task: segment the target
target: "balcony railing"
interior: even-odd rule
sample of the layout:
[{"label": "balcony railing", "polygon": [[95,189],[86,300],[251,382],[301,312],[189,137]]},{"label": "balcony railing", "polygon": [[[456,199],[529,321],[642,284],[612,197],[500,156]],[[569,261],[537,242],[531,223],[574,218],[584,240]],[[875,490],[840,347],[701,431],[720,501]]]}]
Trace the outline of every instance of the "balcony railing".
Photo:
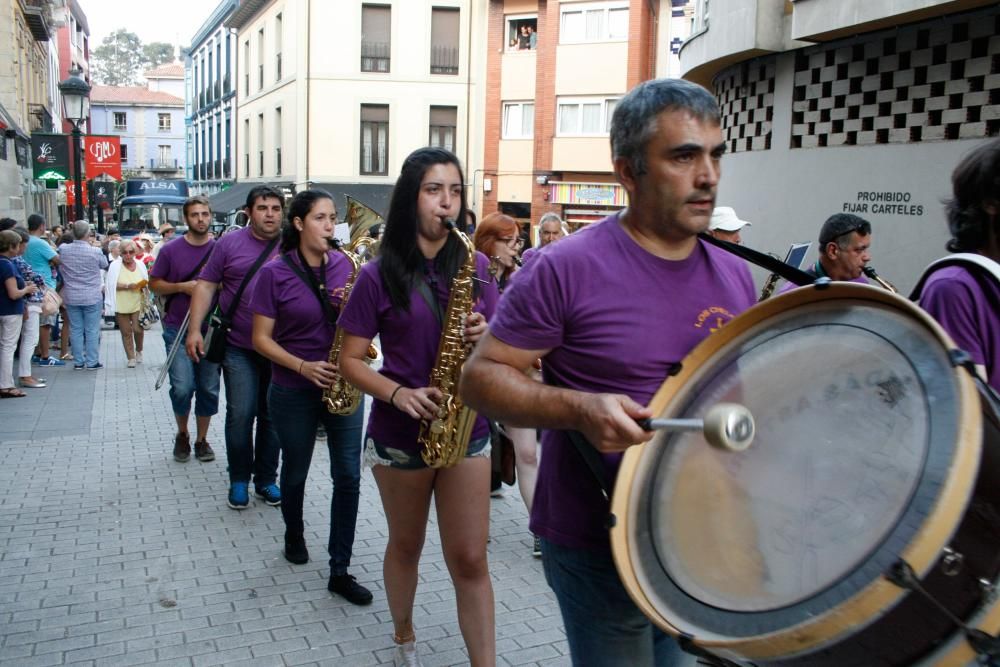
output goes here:
[{"label": "balcony railing", "polygon": [[454,47],[432,46],[431,51],[431,66],[430,73],[437,74],[458,75],[459,71],[459,58],[458,49]]},{"label": "balcony railing", "polygon": [[45,105],[34,103],[29,103],[28,109],[31,120],[30,124],[32,132],[52,132],[54,128],[53,123],[53,117]]},{"label": "balcony railing", "polygon": [[230,159],[228,157],[223,160],[223,178],[229,179],[232,178],[231,167]]},{"label": "balcony railing", "polygon": [[390,72],[390,53],[391,51],[389,43],[368,42],[363,41],[361,45],[361,71],[366,72]]},{"label": "balcony railing", "polygon": [[174,171],[178,169],[178,159],[163,159],[151,158],[149,162],[150,164],[150,170],[157,171]]}]

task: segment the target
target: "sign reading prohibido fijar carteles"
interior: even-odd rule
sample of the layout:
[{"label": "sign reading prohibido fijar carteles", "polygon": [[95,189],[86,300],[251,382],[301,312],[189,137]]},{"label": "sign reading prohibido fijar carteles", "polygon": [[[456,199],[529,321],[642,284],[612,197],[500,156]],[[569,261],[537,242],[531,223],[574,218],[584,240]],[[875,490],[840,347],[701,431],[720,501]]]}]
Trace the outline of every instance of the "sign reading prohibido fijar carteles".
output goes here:
[{"label": "sign reading prohibido fijar carteles", "polygon": [[31,140],[33,178],[37,180],[67,180],[71,179],[70,158],[70,136],[63,134],[45,134],[33,133]]}]

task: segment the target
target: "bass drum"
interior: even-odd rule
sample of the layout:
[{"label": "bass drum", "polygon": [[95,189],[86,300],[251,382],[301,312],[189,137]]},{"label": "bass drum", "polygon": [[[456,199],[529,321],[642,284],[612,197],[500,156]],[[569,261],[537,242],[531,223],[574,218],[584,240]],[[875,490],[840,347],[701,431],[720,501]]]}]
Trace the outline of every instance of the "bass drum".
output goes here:
[{"label": "bass drum", "polygon": [[[650,404],[660,417],[701,417],[717,402],[743,403],[755,415],[756,440],[743,453],[711,448],[700,433],[661,432],[648,444],[631,448],[623,459],[612,504],[611,547],[624,584],[639,607],[659,628],[690,641],[693,647],[734,661],[765,665],[852,666],[967,665],[978,657],[956,620],[994,636],[1000,628],[1000,612],[992,592],[1000,569],[1000,443],[995,414],[986,414],[972,375],[954,364],[953,343],[933,320],[910,302],[874,287],[839,282],[824,289],[802,288],[756,306],[708,338],[687,357],[678,376],[667,380]],[[886,575],[908,569],[922,594],[892,582]]]}]

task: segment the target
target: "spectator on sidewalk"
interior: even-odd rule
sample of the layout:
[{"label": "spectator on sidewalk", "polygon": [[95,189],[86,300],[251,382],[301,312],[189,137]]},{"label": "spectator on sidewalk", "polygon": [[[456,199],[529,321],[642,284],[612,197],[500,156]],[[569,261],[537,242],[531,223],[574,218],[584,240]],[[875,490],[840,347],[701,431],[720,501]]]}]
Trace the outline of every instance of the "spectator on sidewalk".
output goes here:
[{"label": "spectator on sidewalk", "polygon": [[144,295],[142,290],[149,283],[146,267],[136,259],[136,245],[129,239],[120,244],[120,257],[109,265],[105,284],[104,299],[105,312],[114,315],[122,340],[127,359],[127,368],[135,368],[137,363],[141,363],[144,338],[144,331],[139,324],[139,316],[142,309]]},{"label": "spectator on sidewalk", "polygon": [[[199,273],[213,250],[215,241],[209,237],[208,230],[212,218],[208,198],[201,196],[188,198],[182,210],[189,231],[161,250],[151,272],[150,288],[165,300],[162,316],[163,339],[168,354],[177,337],[184,334],[180,330],[188,311]],[[173,451],[174,461],[187,462],[192,452],[188,424],[193,398],[196,422],[195,458],[203,463],[215,460],[215,453],[207,441],[207,434],[212,416],[217,415],[220,384],[220,365],[204,359],[193,361],[181,350],[177,351],[168,370],[170,385],[169,393],[177,427]]]},{"label": "spectator on sidewalk", "polygon": [[25,393],[14,386],[13,373],[13,362],[15,349],[21,332],[24,310],[24,298],[35,293],[38,288],[32,283],[26,283],[14,264],[13,259],[20,251],[21,238],[17,233],[10,229],[0,231],[0,398],[24,397]]},{"label": "spectator on sidewalk", "polygon": [[39,318],[42,312],[42,303],[46,286],[43,278],[35,272],[23,257],[31,237],[23,227],[17,227],[13,230],[19,235],[21,242],[19,248],[18,255],[13,258],[14,263],[26,283],[33,283],[38,291],[24,298],[24,319],[22,324],[21,339],[18,358],[19,383],[22,388],[43,388],[47,385],[44,380],[33,377],[31,367],[33,353],[38,342],[39,334]]},{"label": "spectator on sidewalk", "polygon": [[161,225],[158,231],[161,236],[160,240],[156,242],[152,249],[151,253],[155,261],[159,256],[161,250],[165,244],[172,240],[175,236],[176,231],[174,227],[168,223]]},{"label": "spectator on sidewalk", "polygon": [[64,284],[62,293],[70,324],[70,338],[75,370],[95,370],[103,368],[99,355],[100,349],[100,324],[103,305],[101,271],[108,268],[108,263],[102,252],[87,241],[92,226],[86,221],[78,221],[72,224],[73,242],[59,247],[60,269]]},{"label": "spectator on sidewalk", "polygon": [[[47,288],[55,290],[57,288],[56,273],[60,260],[57,252],[47,240],[46,235],[46,219],[39,214],[33,214],[28,217],[28,232],[31,237],[23,257],[24,261],[32,268],[35,273],[42,277]],[[47,366],[62,366],[66,363],[50,354],[50,339],[57,315],[53,314],[49,316],[40,316],[39,321],[38,352],[35,363]]]},{"label": "spectator on sidewalk", "polygon": [[271,363],[254,350],[252,342],[252,315],[249,304],[252,292],[253,269],[274,258],[277,252],[284,202],[280,192],[264,185],[252,188],[248,195],[245,208],[249,221],[247,226],[226,234],[217,242],[208,261],[202,270],[192,296],[186,351],[193,362],[201,361],[205,352],[202,326],[219,290],[218,307],[224,315],[232,314],[222,366],[226,392],[226,412],[225,435],[230,485],[227,503],[232,509],[241,510],[249,506],[249,485],[253,477],[256,495],[272,506],[281,505],[281,494],[277,482],[280,448],[267,408],[267,391],[271,378]]}]

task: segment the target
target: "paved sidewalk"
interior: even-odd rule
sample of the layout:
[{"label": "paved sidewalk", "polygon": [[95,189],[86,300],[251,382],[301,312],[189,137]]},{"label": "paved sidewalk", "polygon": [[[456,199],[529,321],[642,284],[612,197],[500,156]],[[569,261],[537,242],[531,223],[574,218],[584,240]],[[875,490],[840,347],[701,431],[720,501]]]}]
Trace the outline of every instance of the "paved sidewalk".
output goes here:
[{"label": "paved sidewalk", "polygon": [[[146,363],[128,370],[118,332],[103,331],[101,371],[74,371],[69,367],[39,369],[37,375],[50,379],[49,389],[30,390],[27,398],[0,401],[0,663],[7,665],[332,665],[389,665],[392,654],[391,625],[381,581],[381,562],[387,529],[372,476],[365,472],[352,571],[376,596],[372,606],[356,607],[326,592],[327,568],[325,552],[329,506],[329,462],[325,447],[317,447],[306,496],[307,539],[315,560],[303,566],[290,566],[281,555],[283,524],[279,510],[252,500],[250,508],[239,513],[225,507],[227,484],[221,415],[214,420],[209,436],[219,458],[213,463],[174,463],[171,454],[174,427],[166,386],[155,392],[152,385],[166,353],[158,329],[146,334]],[[496,595],[497,647],[500,665],[564,665],[570,663],[557,606],[544,580],[540,561],[531,557],[526,512],[515,489],[507,489],[507,497],[492,501],[490,564]],[[454,593],[443,560],[432,511],[414,618],[426,667],[468,663],[456,620]]]}]

